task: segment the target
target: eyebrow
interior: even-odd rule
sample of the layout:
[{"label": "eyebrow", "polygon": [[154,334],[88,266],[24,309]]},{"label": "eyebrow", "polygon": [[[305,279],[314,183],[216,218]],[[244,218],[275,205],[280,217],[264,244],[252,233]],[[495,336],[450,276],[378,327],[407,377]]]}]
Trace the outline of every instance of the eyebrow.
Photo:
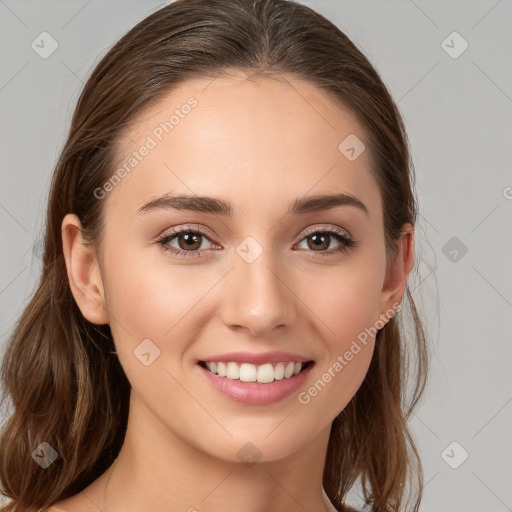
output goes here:
[{"label": "eyebrow", "polygon": [[[137,210],[137,214],[147,213],[159,209],[168,209],[189,210],[232,217],[234,213],[234,209],[231,203],[225,201],[220,199],[206,196],[188,195],[178,195],[166,194],[148,202]],[[368,210],[364,203],[353,195],[342,193],[327,195],[329,194],[320,195],[306,196],[296,199],[289,207],[286,214],[304,214],[314,212],[318,212],[342,206],[350,206],[358,209],[369,215]]]}]

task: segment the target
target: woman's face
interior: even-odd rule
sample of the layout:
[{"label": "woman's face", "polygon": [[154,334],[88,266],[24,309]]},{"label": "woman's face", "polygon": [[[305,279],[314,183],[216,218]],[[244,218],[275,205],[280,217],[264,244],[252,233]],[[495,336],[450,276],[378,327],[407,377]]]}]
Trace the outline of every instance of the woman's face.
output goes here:
[{"label": "woman's face", "polygon": [[[328,434],[331,423],[352,398],[365,377],[374,347],[374,328],[393,304],[386,290],[386,267],[381,196],[370,170],[369,152],[364,149],[365,135],[353,115],[335,106],[317,87],[299,80],[224,78],[186,82],[141,115],[122,138],[115,178],[97,191],[98,201],[104,201],[106,220],[100,255],[102,286],[118,357],[132,386],[132,414],[136,414],[202,452],[223,460],[237,461],[249,457],[270,461],[286,456]],[[288,363],[310,362],[304,371],[288,379],[282,375]],[[227,378],[210,372],[201,361],[217,362],[215,370],[222,373],[221,359],[226,364]],[[273,382],[244,382],[234,379],[239,368],[248,381],[255,377]],[[345,197],[345,201],[308,201],[323,195]],[[180,203],[170,201],[178,196],[189,197]]]}]

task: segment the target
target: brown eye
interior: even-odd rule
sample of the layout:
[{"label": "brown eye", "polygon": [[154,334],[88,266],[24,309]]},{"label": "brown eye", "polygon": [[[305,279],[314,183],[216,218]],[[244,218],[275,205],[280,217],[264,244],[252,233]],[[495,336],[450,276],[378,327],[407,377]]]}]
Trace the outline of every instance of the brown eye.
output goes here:
[{"label": "brown eye", "polygon": [[198,250],[201,245],[202,240],[201,239],[202,235],[191,232],[185,232],[176,236],[177,241],[180,248],[186,250]]},{"label": "brown eye", "polygon": [[324,250],[328,249],[331,240],[328,234],[319,233],[319,234],[310,235],[306,238],[308,241],[308,247],[313,250],[319,249],[320,250]]},{"label": "brown eye", "polygon": [[[161,246],[163,250],[171,252],[178,256],[200,256],[205,247],[201,248],[205,240],[211,241],[209,237],[204,233],[200,231],[191,229],[173,229],[171,233],[163,236],[156,243]],[[176,241],[178,245],[177,247],[170,243]]]},{"label": "brown eye", "polygon": [[[343,230],[337,228],[333,228],[328,230],[312,230],[307,233],[301,242],[306,241],[308,249],[312,252],[317,253],[315,256],[328,256],[346,252],[351,248],[358,246],[358,243],[353,239]],[[330,250],[327,250],[334,240],[339,245]]]}]

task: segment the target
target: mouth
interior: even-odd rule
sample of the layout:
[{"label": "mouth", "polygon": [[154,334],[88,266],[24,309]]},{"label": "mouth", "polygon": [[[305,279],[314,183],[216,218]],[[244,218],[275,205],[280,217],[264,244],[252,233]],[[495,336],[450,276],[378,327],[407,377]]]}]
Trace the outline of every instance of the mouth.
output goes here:
[{"label": "mouth", "polygon": [[269,384],[275,381],[283,381],[291,379],[304,371],[314,365],[314,361],[310,360],[305,362],[295,361],[284,361],[272,363],[269,362],[258,365],[247,363],[240,363],[232,361],[227,362],[219,361],[198,361],[198,365],[212,374],[218,377],[230,380],[250,383]]},{"label": "mouth", "polygon": [[241,362],[229,361],[230,356],[222,356],[226,361],[208,361],[202,360],[197,362],[196,366],[207,383],[224,396],[234,401],[253,406],[265,406],[283,400],[297,392],[307,381],[315,363],[311,360],[295,361],[279,361],[280,357],[274,354],[274,361],[270,362],[262,357],[258,358],[257,364],[243,362],[247,357],[239,358]]}]

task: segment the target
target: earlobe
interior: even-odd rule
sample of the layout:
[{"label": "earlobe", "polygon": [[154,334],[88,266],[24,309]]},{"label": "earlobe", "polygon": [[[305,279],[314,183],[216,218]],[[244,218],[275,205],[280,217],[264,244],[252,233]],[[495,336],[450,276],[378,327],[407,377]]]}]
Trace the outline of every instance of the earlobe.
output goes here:
[{"label": "earlobe", "polygon": [[83,243],[81,232],[81,224],[79,218],[73,214],[67,214],[64,218],[61,226],[62,234],[63,249],[70,289],[76,302],[84,317],[92,323],[99,325],[109,323],[109,318],[106,307],[104,289],[98,261],[95,250]]},{"label": "earlobe", "polygon": [[404,225],[400,236],[397,242],[396,258],[390,262],[387,268],[386,275],[381,294],[380,309],[380,314],[386,316],[392,310],[396,310],[398,306],[401,302],[406,290],[408,277],[413,267],[414,261],[414,227],[409,223]]}]

